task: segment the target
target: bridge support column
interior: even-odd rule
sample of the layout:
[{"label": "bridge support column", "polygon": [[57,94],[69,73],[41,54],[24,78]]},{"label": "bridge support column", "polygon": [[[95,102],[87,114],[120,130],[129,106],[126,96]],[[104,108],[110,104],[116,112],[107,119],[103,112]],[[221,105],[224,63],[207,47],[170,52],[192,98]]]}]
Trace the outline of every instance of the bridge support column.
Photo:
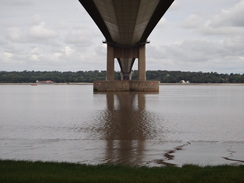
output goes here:
[{"label": "bridge support column", "polygon": [[[94,81],[93,88],[94,92],[120,92],[118,91],[125,92],[125,91],[132,92],[159,92],[159,81],[146,81],[146,62],[145,45],[141,45],[137,47],[133,48],[126,48],[114,47],[108,44],[107,47],[107,81]],[[114,81],[114,58],[117,58],[119,61],[121,69],[123,81]],[[138,81],[134,81],[130,80],[131,78],[131,69],[134,62],[135,58],[138,58]],[[113,108],[112,103],[114,99],[109,97],[109,107]]]},{"label": "bridge support column", "polygon": [[107,80],[110,81],[114,81],[114,48],[111,46],[107,44]]},{"label": "bridge support column", "polygon": [[139,47],[139,51],[138,64],[138,80],[141,81],[146,81],[146,60],[145,55],[146,57],[145,52],[145,45],[143,45]]}]

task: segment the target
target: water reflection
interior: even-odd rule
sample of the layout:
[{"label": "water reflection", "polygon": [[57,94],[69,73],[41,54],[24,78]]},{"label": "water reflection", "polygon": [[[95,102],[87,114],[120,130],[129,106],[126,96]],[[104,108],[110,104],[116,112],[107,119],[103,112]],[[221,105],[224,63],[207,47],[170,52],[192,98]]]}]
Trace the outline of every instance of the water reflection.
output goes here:
[{"label": "water reflection", "polygon": [[105,94],[107,103],[106,109],[98,117],[101,127],[99,132],[104,140],[106,140],[105,155],[105,161],[108,163],[132,164],[140,164],[143,158],[144,146],[144,140],[152,138],[156,135],[155,121],[157,118],[156,114],[154,114],[146,109],[146,103],[145,94],[141,93],[127,93],[109,93]]},{"label": "water reflection", "polygon": [[[78,162],[87,164],[116,163],[144,165],[148,162],[150,166],[155,166],[155,160],[160,163],[164,161],[181,165],[185,164],[212,165],[242,163],[244,159],[244,112],[244,85],[162,85],[160,94],[122,93],[92,94],[92,85],[53,85],[33,87],[26,85],[0,85],[0,155],[1,159],[56,161]],[[178,151],[188,140],[191,144]],[[174,160],[167,161],[174,154]]]}]

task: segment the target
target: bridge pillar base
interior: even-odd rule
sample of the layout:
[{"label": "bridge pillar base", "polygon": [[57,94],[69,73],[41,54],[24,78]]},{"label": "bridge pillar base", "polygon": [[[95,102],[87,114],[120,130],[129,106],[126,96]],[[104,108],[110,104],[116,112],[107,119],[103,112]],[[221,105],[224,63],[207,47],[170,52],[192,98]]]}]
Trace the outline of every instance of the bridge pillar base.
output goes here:
[{"label": "bridge pillar base", "polygon": [[159,92],[159,81],[95,81],[93,84],[93,91],[96,92]]}]

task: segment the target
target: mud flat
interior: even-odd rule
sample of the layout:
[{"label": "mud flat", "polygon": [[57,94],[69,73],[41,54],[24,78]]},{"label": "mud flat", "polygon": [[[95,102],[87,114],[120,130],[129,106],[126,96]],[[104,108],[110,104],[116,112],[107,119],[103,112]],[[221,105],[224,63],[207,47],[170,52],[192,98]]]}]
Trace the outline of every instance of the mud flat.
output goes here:
[{"label": "mud flat", "polygon": [[244,165],[244,146],[243,142],[210,142],[199,141],[195,142],[188,142],[184,144],[175,147],[170,150],[166,151],[164,155],[164,159],[161,160],[161,163],[166,165],[167,166],[171,165],[176,166],[180,166],[180,167],[186,164],[191,164],[203,166],[207,166],[228,165],[233,165],[235,166],[240,165]]}]

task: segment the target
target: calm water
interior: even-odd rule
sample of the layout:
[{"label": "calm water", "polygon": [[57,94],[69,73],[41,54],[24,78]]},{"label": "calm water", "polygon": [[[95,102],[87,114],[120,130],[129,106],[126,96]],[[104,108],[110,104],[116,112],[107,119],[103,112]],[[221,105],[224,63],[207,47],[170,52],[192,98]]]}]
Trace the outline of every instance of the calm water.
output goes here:
[{"label": "calm water", "polygon": [[64,161],[90,164],[109,163],[115,163],[135,165],[162,166],[173,164],[180,166],[187,163],[206,165],[231,164],[244,164],[244,85],[161,85],[159,94],[123,93],[93,94],[92,85],[40,85],[36,86],[22,85],[0,85],[0,159],[36,160],[51,161]]}]

